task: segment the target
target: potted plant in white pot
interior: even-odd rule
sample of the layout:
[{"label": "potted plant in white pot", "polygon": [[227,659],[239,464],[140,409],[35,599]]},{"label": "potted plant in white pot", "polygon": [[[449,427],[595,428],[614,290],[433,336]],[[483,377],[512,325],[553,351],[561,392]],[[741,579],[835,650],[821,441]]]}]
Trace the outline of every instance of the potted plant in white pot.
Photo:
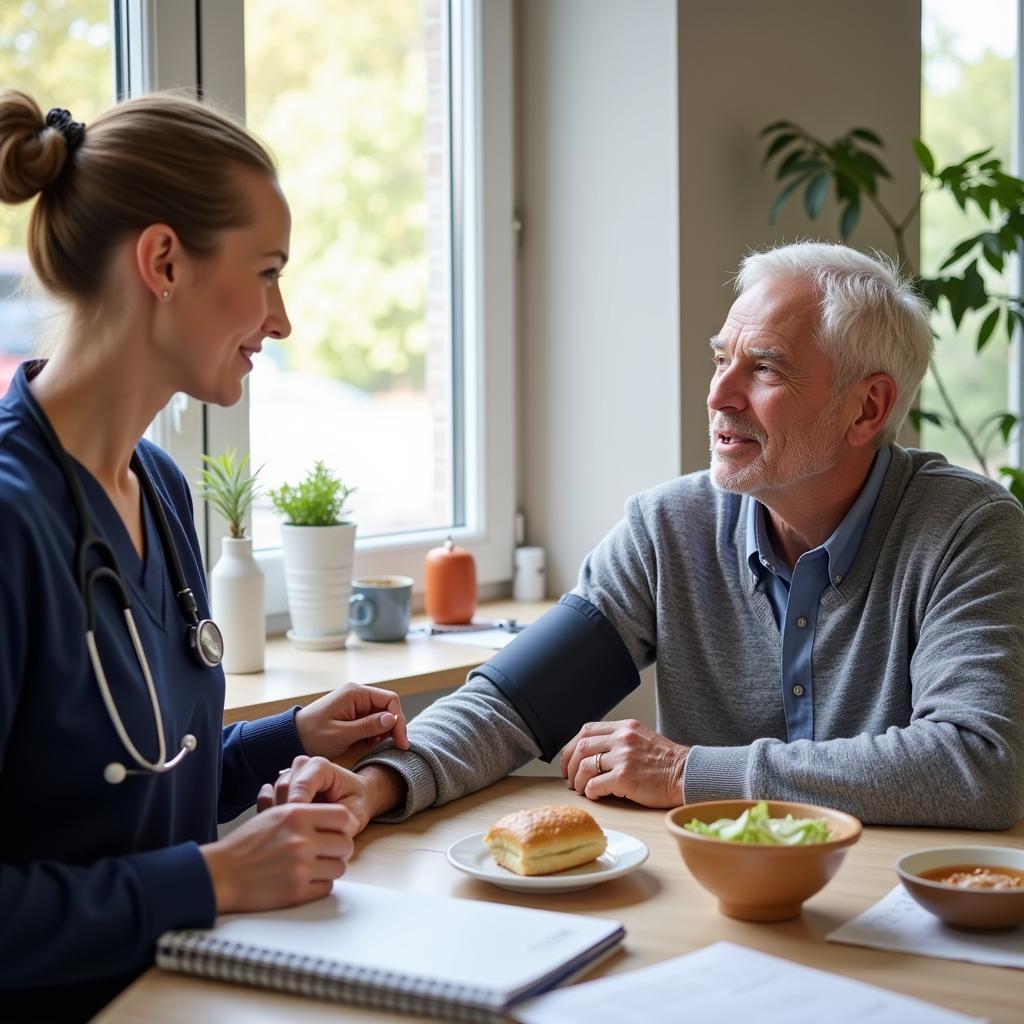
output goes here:
[{"label": "potted plant in white pot", "polygon": [[345,518],[345,506],[354,491],[321,461],[317,462],[297,486],[286,484],[268,492],[274,507],[284,519],[282,534],[286,587],[292,626],[286,636],[298,646],[313,649],[343,648],[349,631],[348,618],[356,526]]},{"label": "potted plant in white pot", "polygon": [[248,455],[236,462],[237,451],[230,447],[220,456],[203,455],[204,466],[197,484],[201,498],[210,504],[225,520],[229,529],[229,536],[223,538],[220,558],[210,573],[210,595],[212,614],[220,629],[224,642],[223,669],[230,673],[253,673],[263,671],[265,660],[265,638],[264,575],[253,556],[251,538],[245,537],[248,512],[259,491],[256,479],[259,470],[250,474]]}]

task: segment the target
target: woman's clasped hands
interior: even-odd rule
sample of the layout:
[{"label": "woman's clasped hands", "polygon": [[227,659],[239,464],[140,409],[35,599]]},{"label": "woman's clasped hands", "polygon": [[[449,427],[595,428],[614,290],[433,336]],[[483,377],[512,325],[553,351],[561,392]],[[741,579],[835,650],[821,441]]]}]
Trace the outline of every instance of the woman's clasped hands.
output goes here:
[{"label": "woman's clasped hands", "polygon": [[356,742],[368,741],[372,746],[390,737],[400,749],[408,749],[405,718],[397,694],[373,687],[347,684],[296,712],[296,727],[306,754],[295,758],[291,767],[281,772],[276,781],[262,786],[256,803],[258,814],[219,840],[201,847],[211,876],[218,913],[266,910],[308,902],[328,894],[334,880],[342,875],[354,850],[354,838],[370,820],[369,780],[328,760],[342,755]]}]

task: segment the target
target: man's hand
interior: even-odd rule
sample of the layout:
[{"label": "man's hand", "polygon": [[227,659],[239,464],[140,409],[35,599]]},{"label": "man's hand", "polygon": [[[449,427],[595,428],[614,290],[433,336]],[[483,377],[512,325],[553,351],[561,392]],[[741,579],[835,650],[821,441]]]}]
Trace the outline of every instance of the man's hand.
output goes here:
[{"label": "man's hand", "polygon": [[333,759],[338,757],[359,741],[368,740],[371,746],[390,736],[399,749],[408,749],[406,722],[397,694],[380,688],[348,683],[299,710],[296,716],[296,726],[303,748],[307,754]]},{"label": "man's hand", "polygon": [[[587,723],[562,750],[560,767],[571,788],[591,799],[612,795],[625,798],[647,807],[668,808],[683,804],[683,768],[690,748],[672,742],[636,720]],[[597,766],[600,753],[600,772]]]},{"label": "man's hand", "polygon": [[299,803],[334,803],[344,806],[354,818],[355,826],[350,833],[353,837],[363,830],[374,816],[392,808],[404,798],[404,782],[396,772],[377,765],[369,765],[356,774],[323,758],[299,756],[295,759],[291,768],[281,773],[275,783],[267,783],[261,788],[257,800],[257,811],[262,812],[276,806]]}]

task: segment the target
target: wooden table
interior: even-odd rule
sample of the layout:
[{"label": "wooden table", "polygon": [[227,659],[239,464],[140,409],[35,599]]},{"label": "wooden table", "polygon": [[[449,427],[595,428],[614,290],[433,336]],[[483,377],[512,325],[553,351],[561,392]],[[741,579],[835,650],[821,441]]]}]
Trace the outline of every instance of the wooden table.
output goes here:
[{"label": "wooden table", "polygon": [[[847,856],[836,877],[805,905],[801,918],[780,924],[749,924],[719,915],[715,900],[691,878],[663,824],[663,812],[642,809],[622,801],[608,800],[593,804],[567,792],[561,781],[514,777],[441,808],[428,811],[399,826],[372,825],[362,836],[346,876],[354,881],[469,898],[605,916],[623,921],[627,934],[625,949],[589,977],[637,968],[725,940],[851,977],[994,1021],[1020,1024],[1024,1002],[1024,972],[824,942],[824,936],[886,894],[897,881],[893,866],[898,856],[918,848],[955,843],[1020,846],[1024,838],[1024,822],[1001,834],[934,829],[868,828]],[[488,827],[500,815],[521,807],[580,800],[604,826],[633,834],[647,842],[652,855],[644,866],[627,876],[581,892],[533,896],[508,892],[466,877],[448,865],[444,851],[455,840]],[[187,1021],[215,1021],[219,1024],[278,1024],[282,1022],[401,1021],[409,1018],[151,970],[96,1019],[103,1024],[164,1024]]]},{"label": "wooden table", "polygon": [[[297,703],[304,705],[345,682],[379,685],[397,691],[401,696],[454,688],[462,684],[469,670],[481,664],[496,652],[482,647],[452,643],[414,632],[402,643],[367,643],[351,635],[345,648],[332,651],[301,650],[283,637],[272,638],[267,644],[265,672],[254,674],[226,676],[225,725],[281,712]],[[508,600],[483,604],[478,611],[478,618],[513,618],[525,623],[534,621],[553,605],[551,601],[525,603]],[[413,627],[422,626],[426,620],[421,617],[413,620]]]}]

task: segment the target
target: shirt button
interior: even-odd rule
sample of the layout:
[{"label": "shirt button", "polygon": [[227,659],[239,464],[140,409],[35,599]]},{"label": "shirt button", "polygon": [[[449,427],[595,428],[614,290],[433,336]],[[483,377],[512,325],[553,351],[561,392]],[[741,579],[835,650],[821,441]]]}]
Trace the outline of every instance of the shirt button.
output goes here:
[{"label": "shirt button", "polygon": [[799,697],[803,696],[805,691],[802,685],[797,684],[792,687],[792,692],[794,696]]},{"label": "shirt button", "polygon": [[834,582],[837,586],[843,581],[843,577],[840,573],[834,576]]},{"label": "shirt button", "polygon": [[807,618],[803,616],[799,616],[796,620],[796,624],[798,628],[804,628],[807,626],[808,622]]}]

